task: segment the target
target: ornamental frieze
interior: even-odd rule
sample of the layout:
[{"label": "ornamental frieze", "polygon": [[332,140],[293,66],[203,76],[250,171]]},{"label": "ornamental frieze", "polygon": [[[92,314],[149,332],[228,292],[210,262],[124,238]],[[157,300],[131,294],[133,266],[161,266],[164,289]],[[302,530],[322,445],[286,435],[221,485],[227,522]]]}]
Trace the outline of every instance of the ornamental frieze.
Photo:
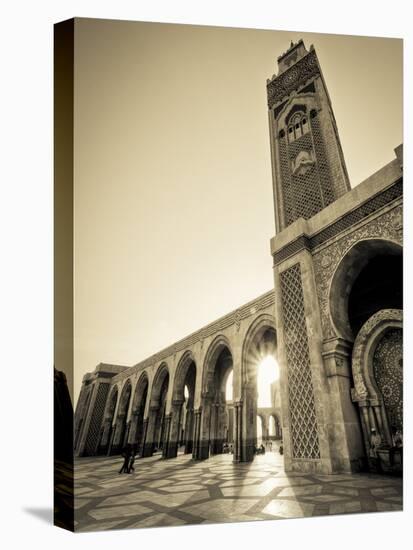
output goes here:
[{"label": "ornamental frieze", "polygon": [[307,80],[320,73],[315,50],[313,50],[291,67],[267,84],[267,91],[268,107],[270,108],[299,87],[300,85],[305,83]]}]

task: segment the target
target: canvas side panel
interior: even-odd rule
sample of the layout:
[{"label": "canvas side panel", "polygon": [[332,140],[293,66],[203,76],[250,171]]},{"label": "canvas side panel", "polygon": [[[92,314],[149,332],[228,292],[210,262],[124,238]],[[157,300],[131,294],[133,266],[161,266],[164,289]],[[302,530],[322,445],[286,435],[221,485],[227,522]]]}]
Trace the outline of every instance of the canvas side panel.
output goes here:
[{"label": "canvas side panel", "polygon": [[74,19],[59,23],[54,26],[54,524],[73,532],[74,528],[74,469],[73,446],[73,309],[73,130],[74,70]]}]

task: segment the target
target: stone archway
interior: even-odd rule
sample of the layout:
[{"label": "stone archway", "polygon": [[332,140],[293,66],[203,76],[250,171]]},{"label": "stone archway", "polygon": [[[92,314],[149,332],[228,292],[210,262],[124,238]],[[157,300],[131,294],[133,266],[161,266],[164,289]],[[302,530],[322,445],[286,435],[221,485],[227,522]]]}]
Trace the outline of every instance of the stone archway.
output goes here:
[{"label": "stone archway", "polygon": [[131,427],[129,437],[129,441],[133,446],[137,454],[142,455],[145,426],[145,419],[144,421],[149,384],[148,374],[144,371],[139,378],[136,386],[132,409],[132,414]]},{"label": "stone archway", "polygon": [[183,355],[178,364],[175,376],[172,400],[170,436],[168,442],[167,458],[177,457],[179,443],[184,443],[184,453],[188,454],[193,452],[194,410],[196,376],[196,366],[193,355],[190,351],[186,351]]},{"label": "stone archway", "polygon": [[[366,303],[365,308],[370,314],[366,313],[364,321],[376,311],[386,308],[402,308],[402,293],[395,294],[394,286],[401,286],[400,262],[402,257],[402,247],[397,243],[383,239],[363,239],[354,244],[347,252],[338,265],[332,277],[329,294],[329,307],[332,324],[338,337],[349,342],[353,342],[358,332],[356,323],[351,321],[350,303],[357,300],[357,296],[351,296],[357,283],[367,271],[371,262],[381,263],[381,267],[385,269],[396,264],[398,280],[394,282],[393,287],[382,289],[378,288],[378,295],[370,298],[370,304]],[[382,273],[380,277],[376,277],[376,281],[385,285],[388,279]],[[361,281],[361,286],[364,282],[364,291],[371,290],[372,283],[368,281]],[[359,321],[359,326],[364,323]]]},{"label": "stone archway", "polygon": [[220,335],[209,345],[204,362],[202,388],[202,400],[201,409],[195,416],[195,424],[194,428],[195,438],[193,457],[197,459],[206,459],[211,454],[221,454],[223,450],[223,445],[226,439],[227,421],[227,407],[225,393],[227,379],[233,368],[233,356],[230,345],[226,337]]},{"label": "stone archway", "polygon": [[121,393],[116,422],[112,443],[110,447],[110,454],[119,454],[122,450],[128,438],[128,430],[127,419],[132,387],[130,379],[128,379],[124,385]]},{"label": "stone archway", "polygon": [[164,457],[167,449],[166,444],[169,438],[170,420],[170,416],[166,416],[166,404],[170,378],[168,367],[166,363],[162,363],[158,368],[153,381],[152,385],[149,409],[149,414],[147,422],[146,434],[144,434],[144,440],[142,456],[152,456],[155,450],[161,450]]},{"label": "stone archway", "polygon": [[256,419],[257,415],[258,403],[257,375],[260,362],[268,356],[276,357],[276,341],[275,320],[269,315],[265,314],[257,318],[251,325],[244,339],[242,357],[242,437],[240,455],[239,460],[248,462],[254,460],[254,454],[257,438],[257,424]]},{"label": "stone archway", "polygon": [[369,454],[371,429],[375,429],[380,436],[384,447],[383,452],[390,449],[393,445],[393,434],[395,430],[403,431],[403,381],[402,358],[402,331],[403,311],[396,309],[383,309],[371,316],[358,333],[354,345],[352,357],[352,370],[354,382],[353,401],[359,405],[365,447],[367,458]]}]

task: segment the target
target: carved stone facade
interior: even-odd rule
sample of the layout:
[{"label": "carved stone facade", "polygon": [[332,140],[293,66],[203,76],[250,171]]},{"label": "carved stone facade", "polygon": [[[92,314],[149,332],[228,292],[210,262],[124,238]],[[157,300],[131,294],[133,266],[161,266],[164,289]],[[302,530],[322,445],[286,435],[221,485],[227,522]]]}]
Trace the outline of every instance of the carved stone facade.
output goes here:
[{"label": "carved stone facade", "polygon": [[[402,406],[399,388],[401,370],[391,373],[397,367],[385,360],[389,347],[394,346],[401,333],[378,347],[376,360],[377,380],[382,380],[382,388],[389,388],[387,400],[380,394],[380,411],[374,403],[375,424],[371,410],[364,409],[369,421],[362,420],[350,396],[371,403],[362,370],[353,368],[354,358],[352,352],[358,332],[369,316],[379,315],[390,307],[402,308],[401,289],[402,219],[402,147],[396,148],[396,158],[354,189],[350,188],[332,107],[314,49],[307,50],[301,40],[278,59],[279,73],[267,83],[277,235],[272,240],[276,299],[275,311],[282,404],[283,432],[286,470],[315,471],[326,473],[357,470],[366,466],[370,426],[380,426],[380,435],[389,442],[387,426],[389,417],[396,418]],[[374,271],[375,264],[393,271],[394,291],[386,285],[387,272]]]},{"label": "carved stone facade", "polygon": [[314,269],[317,285],[317,293],[320,306],[323,331],[326,338],[332,338],[343,335],[334,326],[331,315],[330,304],[330,293],[334,275],[340,263],[355,244],[364,240],[383,240],[402,245],[402,210],[400,205],[401,199],[383,209],[345,231],[342,235],[332,239],[313,253]]}]

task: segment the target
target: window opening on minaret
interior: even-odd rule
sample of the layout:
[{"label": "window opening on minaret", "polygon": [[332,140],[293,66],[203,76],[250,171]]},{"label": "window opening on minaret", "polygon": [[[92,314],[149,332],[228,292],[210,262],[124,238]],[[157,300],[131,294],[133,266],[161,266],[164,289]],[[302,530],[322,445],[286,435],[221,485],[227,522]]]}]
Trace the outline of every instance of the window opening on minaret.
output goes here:
[{"label": "window opening on minaret", "polygon": [[298,112],[293,115],[293,116],[290,120],[288,126],[288,138],[289,142],[294,141],[309,131],[309,127],[307,117],[304,113]]}]

